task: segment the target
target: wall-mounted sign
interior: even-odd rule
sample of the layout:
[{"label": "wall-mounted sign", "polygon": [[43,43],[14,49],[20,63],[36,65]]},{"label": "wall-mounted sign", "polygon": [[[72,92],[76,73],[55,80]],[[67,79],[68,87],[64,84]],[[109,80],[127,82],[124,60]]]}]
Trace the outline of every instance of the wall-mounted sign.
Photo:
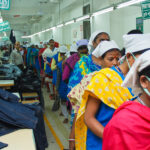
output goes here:
[{"label": "wall-mounted sign", "polygon": [[142,16],[144,20],[149,19],[150,19],[150,0],[148,0],[142,3],[141,4]]},{"label": "wall-mounted sign", "polygon": [[0,23],[0,32],[9,31],[11,29],[10,26],[9,22],[7,21],[3,21],[5,22]]},{"label": "wall-mounted sign", "polygon": [[0,9],[2,9],[9,10],[10,8],[10,0],[0,0]]},{"label": "wall-mounted sign", "polygon": [[140,17],[136,18],[136,29],[137,29],[143,32],[143,17]]}]

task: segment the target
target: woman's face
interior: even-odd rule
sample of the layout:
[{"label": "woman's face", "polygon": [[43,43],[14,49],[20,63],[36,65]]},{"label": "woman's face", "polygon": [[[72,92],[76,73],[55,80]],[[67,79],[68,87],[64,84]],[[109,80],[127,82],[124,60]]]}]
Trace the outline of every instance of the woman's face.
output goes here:
[{"label": "woman's face", "polygon": [[109,52],[109,50],[104,57],[103,59],[102,57],[102,68],[109,68],[113,66],[118,66],[119,64],[119,60],[121,56],[120,50],[119,52],[117,49],[115,49]]},{"label": "woman's face", "polygon": [[108,35],[105,33],[100,34],[97,38],[96,41],[93,41],[93,48],[95,49],[101,41],[109,41],[110,40]]},{"label": "woman's face", "polygon": [[78,52],[80,56],[81,57],[85,55],[88,55],[88,49],[86,48],[82,49],[81,48]]}]

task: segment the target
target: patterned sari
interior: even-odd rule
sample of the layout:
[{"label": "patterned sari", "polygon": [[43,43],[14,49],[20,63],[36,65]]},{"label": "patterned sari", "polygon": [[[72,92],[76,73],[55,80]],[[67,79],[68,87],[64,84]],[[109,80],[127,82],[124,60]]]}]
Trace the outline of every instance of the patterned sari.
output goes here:
[{"label": "patterned sari", "polygon": [[[79,111],[78,112],[76,123],[75,132],[76,149],[79,150],[83,149],[81,150],[91,149],[87,146],[86,148],[87,132],[87,127],[84,122],[84,115],[86,107],[86,105],[89,95],[96,98],[97,99],[101,100],[100,108],[102,108],[105,112],[99,112],[102,110],[99,110],[98,118],[99,116],[100,118],[99,114],[104,117],[105,117],[106,112],[106,111],[110,111],[111,112],[108,117],[104,119],[107,120],[103,123],[102,123],[104,127],[108,122],[109,120],[112,116],[114,111],[113,110],[118,108],[121,104],[128,100],[132,98],[132,95],[129,89],[127,88],[121,87],[123,80],[122,76],[114,69],[116,67],[112,67],[111,69],[108,68],[100,70],[100,71],[95,73],[92,78],[85,91],[83,95]],[[99,140],[100,140],[99,147],[97,148],[93,148],[94,150],[101,149],[102,143],[101,139],[99,138],[97,139],[92,135],[94,139]],[[97,118],[99,122],[100,119]]]},{"label": "patterned sari", "polygon": [[[99,71],[101,68],[102,67],[95,64],[94,63],[92,59],[92,55],[88,55],[90,56],[82,56],[78,62],[76,64],[69,80],[68,87],[68,93],[70,92],[73,87],[75,87],[79,82],[80,84],[80,82],[84,76],[90,73],[95,71]],[[73,109],[71,116],[71,124],[72,124],[74,117],[74,111]]]}]

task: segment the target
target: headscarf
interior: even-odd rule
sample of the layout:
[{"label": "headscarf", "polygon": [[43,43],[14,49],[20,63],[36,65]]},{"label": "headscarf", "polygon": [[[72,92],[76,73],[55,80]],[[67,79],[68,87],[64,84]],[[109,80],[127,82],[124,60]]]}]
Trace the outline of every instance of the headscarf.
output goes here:
[{"label": "headscarf", "polygon": [[148,34],[133,34],[127,35],[127,34],[123,36],[125,51],[126,55],[128,53],[132,53],[147,49],[149,48],[150,50],[150,33],[146,33]]},{"label": "headscarf", "polygon": [[68,51],[66,46],[60,46],[59,48],[59,52],[62,53],[67,53],[67,51]]},{"label": "headscarf", "polygon": [[[150,49],[150,33],[146,33],[148,34],[128,34],[130,35],[126,34],[124,35],[123,38],[125,50],[125,54],[130,53],[138,52],[144,50]],[[124,61],[125,60],[125,56],[121,57],[120,61]]]},{"label": "headscarf", "polygon": [[88,47],[89,51],[92,53],[91,51],[93,50],[93,42],[97,35],[101,33],[107,33],[107,32],[99,30],[97,31],[95,31],[95,32],[91,34],[91,36],[89,40]]},{"label": "headscarf", "polygon": [[99,57],[106,53],[108,51],[112,49],[115,49],[120,50],[120,49],[116,43],[116,42],[112,40],[113,41],[104,41],[100,42],[100,43],[92,53],[92,55],[93,55],[98,58]]},{"label": "headscarf", "polygon": [[78,41],[77,40],[76,46],[77,44],[77,49],[81,46],[86,45],[87,47],[88,43],[88,40],[86,39],[82,39]]},{"label": "headscarf", "polygon": [[70,52],[77,52],[77,45],[76,44],[72,44],[70,48]]},{"label": "headscarf", "polygon": [[132,66],[125,79],[123,83],[122,84],[123,87],[129,87],[133,89],[133,92],[136,96],[142,92],[142,88],[140,86],[138,73],[142,71],[142,70],[150,65],[150,50],[148,50],[148,51],[144,53],[138,58],[137,59],[135,62]]}]

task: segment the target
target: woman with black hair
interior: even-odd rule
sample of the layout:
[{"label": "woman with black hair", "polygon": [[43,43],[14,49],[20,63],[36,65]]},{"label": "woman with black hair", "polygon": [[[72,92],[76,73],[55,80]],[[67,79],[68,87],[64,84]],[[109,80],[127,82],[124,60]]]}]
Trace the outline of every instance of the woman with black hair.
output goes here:
[{"label": "woman with black hair", "polygon": [[103,139],[103,150],[145,150],[149,150],[150,148],[150,94],[150,58],[149,60],[150,54],[150,50],[143,54],[139,57],[131,68],[124,81],[122,85],[125,87],[129,87],[130,86],[133,90],[134,94],[139,96],[137,98],[131,101],[126,102],[116,110],[113,116],[113,117],[105,128],[104,130]]}]

